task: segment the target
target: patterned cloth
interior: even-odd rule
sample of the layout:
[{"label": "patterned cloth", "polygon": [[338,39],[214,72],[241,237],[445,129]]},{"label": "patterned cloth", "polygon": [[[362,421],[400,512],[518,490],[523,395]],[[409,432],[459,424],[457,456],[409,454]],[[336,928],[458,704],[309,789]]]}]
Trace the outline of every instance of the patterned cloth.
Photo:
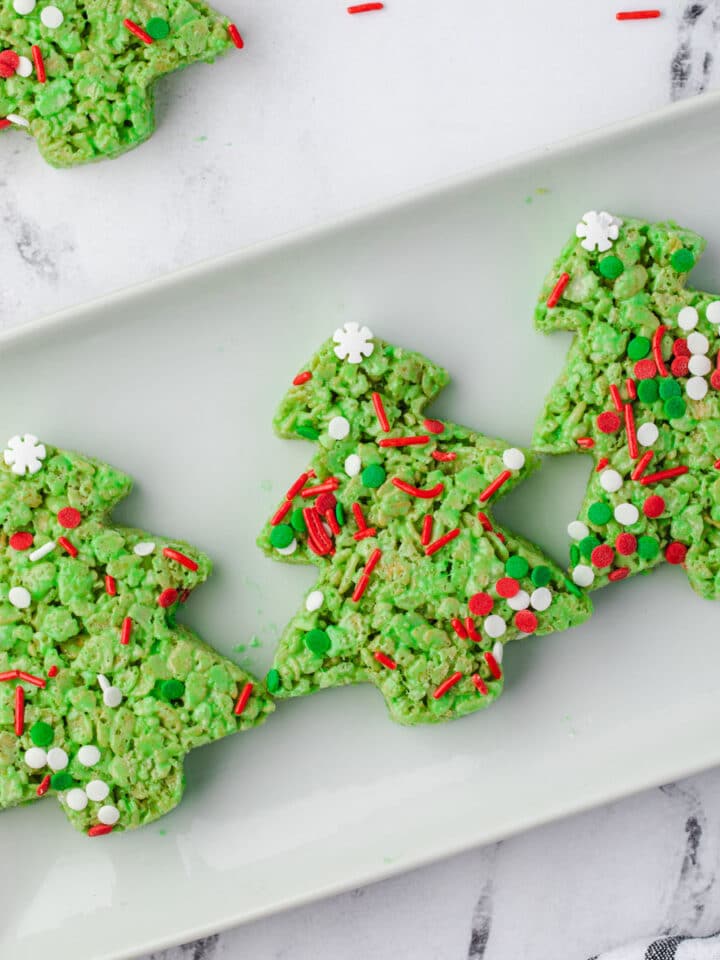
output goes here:
[{"label": "patterned cloth", "polygon": [[593,957],[591,960],[720,960],[720,932],[705,938],[696,938],[680,936],[663,937],[640,941]]}]

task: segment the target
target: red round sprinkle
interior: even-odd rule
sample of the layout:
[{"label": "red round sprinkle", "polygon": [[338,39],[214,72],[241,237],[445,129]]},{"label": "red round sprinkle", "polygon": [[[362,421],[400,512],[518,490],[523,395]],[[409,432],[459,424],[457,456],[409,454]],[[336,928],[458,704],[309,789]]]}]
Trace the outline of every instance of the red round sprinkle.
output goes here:
[{"label": "red round sprinkle", "polygon": [[713,371],[710,377],[710,382],[712,387],[717,390],[720,390],[720,370],[716,369],[717,370]]},{"label": "red round sprinkle", "polygon": [[599,545],[593,549],[591,556],[591,560],[594,565],[599,568],[608,567],[613,563],[614,557],[614,552],[613,548],[607,545]]},{"label": "red round sprinkle", "polygon": [[167,588],[159,595],[157,601],[158,605],[164,608],[172,606],[178,599],[178,591],[173,588]]},{"label": "red round sprinkle", "polygon": [[520,589],[520,585],[516,579],[509,577],[503,577],[496,584],[496,590],[499,596],[508,599],[516,596]]},{"label": "red round sprinkle", "polygon": [[673,355],[676,357],[690,357],[690,351],[687,345],[687,338],[678,338],[673,342],[672,349]]},{"label": "red round sprinkle", "polygon": [[537,616],[531,611],[526,609],[517,612],[514,618],[514,622],[517,628],[523,632],[528,633],[532,633],[537,629],[538,623]]},{"label": "red round sprinkle", "polygon": [[606,411],[597,416],[597,427],[602,433],[609,434],[617,432],[621,423],[620,418],[617,413],[610,411]]},{"label": "red round sprinkle", "polygon": [[70,507],[65,507],[60,510],[57,515],[57,519],[61,526],[67,529],[71,529],[75,528],[81,523],[82,517],[77,509]]},{"label": "red round sprinkle", "polygon": [[433,434],[441,434],[444,430],[444,425],[441,421],[432,419],[425,419],[423,422],[424,429]]},{"label": "red round sprinkle", "polygon": [[608,575],[608,579],[613,582],[621,580],[625,578],[629,575],[630,571],[626,566],[621,568],[617,568]]},{"label": "red round sprinkle", "polygon": [[643,505],[643,511],[646,517],[651,518],[657,518],[665,511],[665,501],[660,495],[650,495],[645,501]]},{"label": "red round sprinkle", "polygon": [[618,553],[623,556],[628,556],[634,554],[637,548],[637,540],[635,536],[629,533],[620,533],[615,540],[615,547]]},{"label": "red round sprinkle", "polygon": [[322,515],[326,514],[328,510],[335,511],[337,501],[335,496],[330,492],[326,492],[318,495],[316,502],[316,508]]},{"label": "red round sprinkle", "polygon": [[20,62],[18,54],[11,50],[5,50],[0,53],[0,77],[5,78],[9,78],[14,75]]},{"label": "red round sprinkle", "polygon": [[685,356],[679,356],[674,359],[671,364],[671,371],[674,377],[682,377],[687,376],[689,369],[689,357]]},{"label": "red round sprinkle", "polygon": [[28,532],[17,532],[10,537],[9,543],[11,548],[18,551],[23,551],[29,549],[29,547],[33,545],[34,539],[32,534]]},{"label": "red round sprinkle", "polygon": [[485,616],[489,614],[493,608],[494,602],[493,598],[488,594],[483,592],[479,592],[470,597],[468,604],[470,612],[476,616]]},{"label": "red round sprinkle", "polygon": [[685,544],[676,541],[668,545],[665,551],[665,558],[668,563],[676,565],[678,564],[682,564],[685,560],[688,548]]},{"label": "red round sprinkle", "polygon": [[640,380],[650,379],[656,376],[657,370],[655,360],[651,358],[646,358],[637,362],[634,367],[634,373],[636,378]]}]

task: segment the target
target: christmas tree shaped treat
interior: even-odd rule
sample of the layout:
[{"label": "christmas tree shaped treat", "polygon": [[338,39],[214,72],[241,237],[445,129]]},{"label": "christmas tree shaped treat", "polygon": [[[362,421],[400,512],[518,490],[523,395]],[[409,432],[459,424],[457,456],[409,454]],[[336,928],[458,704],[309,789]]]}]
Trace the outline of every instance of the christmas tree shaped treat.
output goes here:
[{"label": "christmas tree shaped treat", "polygon": [[262,687],[188,630],[175,624],[176,609],[211,572],[208,559],[190,546],[110,524],[109,511],[130,492],[130,479],[104,463],[52,448],[28,434],[9,440],[0,469],[0,809],[54,794],[74,825],[93,836],[146,824],[176,806],[183,792],[183,757],[194,747],[261,723],[273,708]]},{"label": "christmas tree shaped treat", "polygon": [[535,315],[539,330],[571,330],[575,334],[562,375],[550,392],[535,431],[534,445],[542,452],[559,453],[582,450],[592,453],[595,465],[580,513],[569,525],[572,576],[576,584],[593,588],[649,570],[663,561],[684,567],[693,589],[708,599],[720,595],[720,376],[718,369],[720,297],[686,288],[687,276],[703,251],[703,239],[671,222],[655,224],[593,212],[586,213],[546,279]]},{"label": "christmas tree shaped treat", "polygon": [[503,690],[502,645],[520,635],[563,630],[587,618],[590,604],[535,545],[494,525],[490,506],[538,465],[535,457],[459,426],[424,417],[423,410],[449,380],[447,372],[421,355],[377,340],[368,329],[349,322],[324,344],[293,383],[273,423],[281,438],[303,438],[318,444],[312,466],[296,479],[259,538],[260,547],[274,559],[318,565],[320,576],[283,635],[266,684],[279,698],[307,694],[326,687],[369,681],[382,691],[393,719],[408,724],[446,720],[487,707]]},{"label": "christmas tree shaped treat", "polygon": [[0,128],[26,128],[35,138],[46,161],[60,168],[120,154],[150,137],[154,127],[152,86],[157,78],[200,59],[210,62],[232,44],[243,46],[237,29],[200,0],[87,0],[2,0],[0,7]]}]

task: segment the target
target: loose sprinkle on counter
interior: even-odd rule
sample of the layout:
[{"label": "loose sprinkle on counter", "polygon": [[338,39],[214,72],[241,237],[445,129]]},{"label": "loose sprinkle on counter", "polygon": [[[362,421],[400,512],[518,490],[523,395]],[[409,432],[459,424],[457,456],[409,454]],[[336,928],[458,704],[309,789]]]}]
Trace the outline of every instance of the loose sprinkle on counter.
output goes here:
[{"label": "loose sprinkle on counter", "polygon": [[[244,49],[244,41],[236,25],[232,23],[228,25],[228,33],[234,45],[237,49]],[[308,378],[312,375],[308,374]]]},{"label": "loose sprinkle on counter", "polygon": [[642,9],[644,10],[624,11],[616,12],[616,20],[621,21],[642,20],[659,18],[662,12],[658,9]]},{"label": "loose sprinkle on counter", "polygon": [[380,2],[369,2],[350,6],[346,9],[349,14],[356,14],[374,11],[378,11],[384,9],[384,3]]}]

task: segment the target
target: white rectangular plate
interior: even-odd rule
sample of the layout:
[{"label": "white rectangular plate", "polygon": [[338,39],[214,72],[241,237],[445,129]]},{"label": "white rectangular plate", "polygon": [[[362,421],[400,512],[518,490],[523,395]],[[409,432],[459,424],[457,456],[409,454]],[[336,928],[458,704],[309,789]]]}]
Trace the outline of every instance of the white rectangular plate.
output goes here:
[{"label": "white rectangular plate", "polygon": [[[541,279],[580,215],[592,207],[648,218],[674,218],[707,236],[710,249],[692,279],[696,285],[720,291],[720,221],[716,199],[720,133],[720,99],[708,99],[551,150],[335,226],[214,262],[7,334],[0,343],[0,436],[30,430],[49,442],[108,460],[137,478],[137,489],[118,513],[125,521],[196,543],[216,560],[216,573],[191,602],[185,614],[206,639],[227,654],[246,643],[242,661],[266,670],[277,636],[312,580],[312,571],[266,561],[253,544],[257,532],[312,451],[309,444],[278,441],[271,432],[272,413],[291,378],[335,327],[349,319],[368,323],[377,335],[423,352],[449,369],[455,380],[434,408],[437,415],[525,444],[546,391],[562,367],[567,337],[541,337],[532,329],[532,310]],[[513,644],[506,654],[507,691],[487,713],[439,727],[404,729],[388,721],[381,697],[371,688],[341,689],[285,703],[262,729],[198,750],[187,763],[188,788],[184,804],[166,819],[140,831],[91,841],[71,830],[54,800],[0,815],[0,955],[8,960],[36,959],[49,950],[54,960],[109,960],[174,943],[401,870],[720,762],[720,608],[695,597],[679,569],[664,569],[597,594],[595,617],[567,634]],[[567,523],[580,499],[589,461],[575,456],[550,463],[502,505],[504,523],[542,541],[564,561]]]}]

